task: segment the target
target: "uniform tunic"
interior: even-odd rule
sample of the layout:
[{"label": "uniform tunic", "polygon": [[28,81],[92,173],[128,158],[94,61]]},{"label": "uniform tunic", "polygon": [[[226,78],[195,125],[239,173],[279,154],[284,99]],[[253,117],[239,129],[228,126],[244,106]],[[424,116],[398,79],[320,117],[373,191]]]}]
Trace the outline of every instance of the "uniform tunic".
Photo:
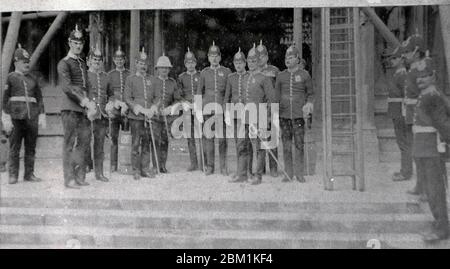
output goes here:
[{"label": "uniform tunic", "polygon": [[275,91],[279,99],[280,109],[280,118],[292,119],[303,118],[303,113],[302,108],[307,102],[311,102],[314,95],[313,91],[311,78],[307,71],[299,69],[292,72],[286,69],[277,75],[275,85]]}]

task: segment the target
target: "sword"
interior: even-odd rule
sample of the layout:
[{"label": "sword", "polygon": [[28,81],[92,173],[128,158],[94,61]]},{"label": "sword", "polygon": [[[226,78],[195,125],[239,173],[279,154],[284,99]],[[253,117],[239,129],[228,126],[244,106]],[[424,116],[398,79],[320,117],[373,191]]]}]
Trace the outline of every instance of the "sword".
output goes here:
[{"label": "sword", "polygon": [[[264,142],[259,135],[257,128],[253,125],[255,124],[249,124],[249,132],[256,135],[256,137],[260,140],[262,145],[266,148],[268,148],[268,147],[265,140]],[[290,181],[292,181],[292,179],[287,173],[284,169],[284,168],[276,157],[271,150],[268,150],[268,152],[275,161],[283,173],[289,180]]]}]

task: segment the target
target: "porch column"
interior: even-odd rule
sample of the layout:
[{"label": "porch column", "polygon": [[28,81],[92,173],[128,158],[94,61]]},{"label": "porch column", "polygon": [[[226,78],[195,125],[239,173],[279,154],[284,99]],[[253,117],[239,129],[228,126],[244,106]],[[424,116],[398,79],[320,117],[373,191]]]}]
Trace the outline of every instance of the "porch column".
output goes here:
[{"label": "porch column", "polygon": [[130,55],[129,59],[130,63],[130,71],[133,75],[136,71],[134,62],[136,57],[139,52],[140,48],[140,11],[138,10],[133,10],[131,11],[130,22]]},{"label": "porch column", "polygon": [[303,38],[302,34],[303,30],[302,25],[302,17],[303,9],[301,8],[294,8],[293,25],[293,35],[295,44],[298,49],[300,54],[300,58],[302,58],[302,50]]},{"label": "porch column", "polygon": [[154,59],[153,68],[156,63],[157,59],[162,55],[163,49],[163,38],[162,31],[161,10],[157,10],[155,11],[154,22]]}]

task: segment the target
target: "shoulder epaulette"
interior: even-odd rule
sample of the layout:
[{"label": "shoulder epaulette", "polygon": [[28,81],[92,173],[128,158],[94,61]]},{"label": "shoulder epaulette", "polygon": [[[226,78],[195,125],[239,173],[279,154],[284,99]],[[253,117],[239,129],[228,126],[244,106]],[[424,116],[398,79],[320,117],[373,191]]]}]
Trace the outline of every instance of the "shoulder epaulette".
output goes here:
[{"label": "shoulder epaulette", "polygon": [[186,72],[183,72],[179,74],[178,77],[180,77],[186,74]]},{"label": "shoulder epaulette", "polygon": [[206,67],[203,69],[202,70],[201,72],[207,71],[210,67]]}]

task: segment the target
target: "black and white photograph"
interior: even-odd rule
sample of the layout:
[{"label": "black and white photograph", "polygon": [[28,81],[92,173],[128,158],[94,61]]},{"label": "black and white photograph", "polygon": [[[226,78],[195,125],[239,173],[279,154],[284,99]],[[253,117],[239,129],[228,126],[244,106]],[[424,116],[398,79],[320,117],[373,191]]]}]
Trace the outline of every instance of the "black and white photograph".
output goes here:
[{"label": "black and white photograph", "polygon": [[[22,1],[2,0],[0,11],[0,249],[249,249],[259,253],[224,256],[231,263],[272,263],[271,249],[450,249],[448,177],[450,153],[450,0],[408,1],[367,0],[363,1],[228,0],[104,1]],[[220,257],[180,255],[174,263],[195,263],[205,266],[222,261]]]}]

